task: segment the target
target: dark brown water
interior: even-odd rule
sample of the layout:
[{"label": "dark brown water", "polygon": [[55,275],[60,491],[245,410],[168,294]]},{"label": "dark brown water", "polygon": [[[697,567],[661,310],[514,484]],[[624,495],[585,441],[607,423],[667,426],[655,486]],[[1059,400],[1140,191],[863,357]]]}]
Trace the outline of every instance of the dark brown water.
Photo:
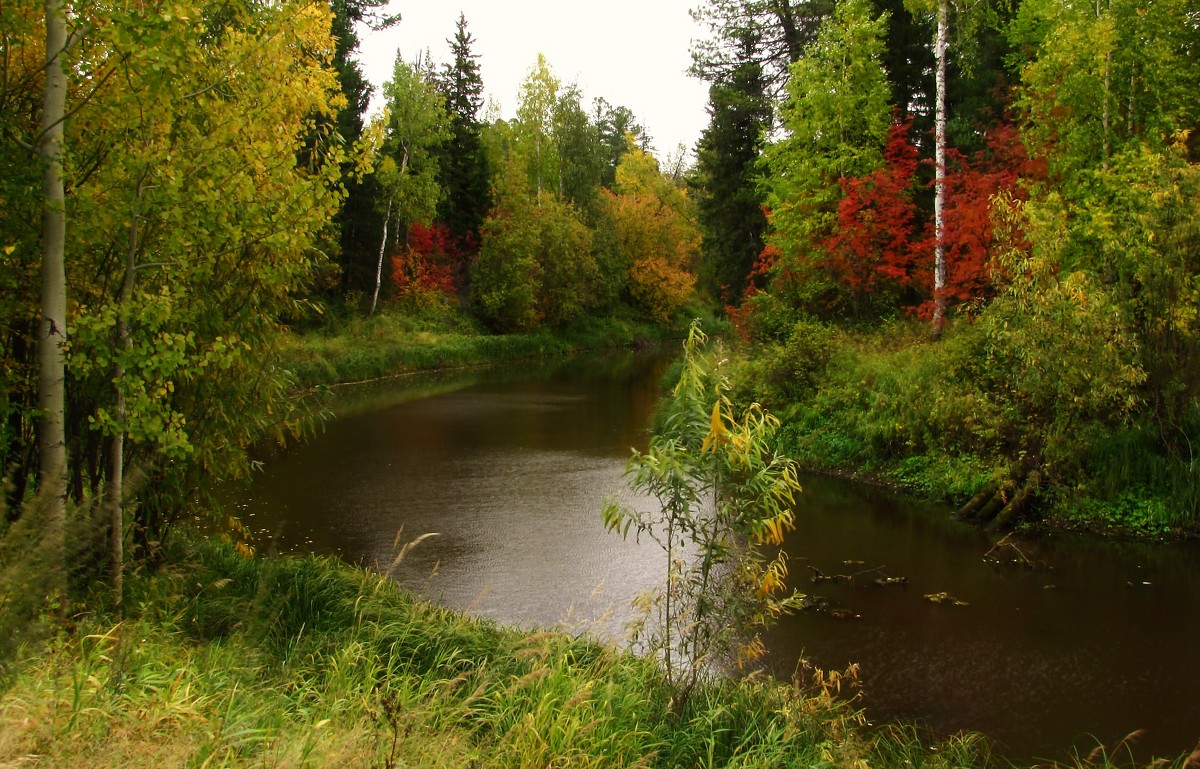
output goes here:
[{"label": "dark brown water", "polygon": [[[1061,538],[1017,542],[1021,555],[1037,567],[984,561],[996,538],[950,520],[947,510],[837,479],[806,477],[796,532],[787,546],[797,588],[858,619],[837,619],[830,613],[808,613],[785,620],[770,636],[770,666],[788,676],[802,655],[824,669],[860,662],[870,719],[917,719],[941,735],[965,728],[987,732],[1014,758],[1065,758],[1072,746],[1087,754],[1099,741],[1111,746],[1133,729],[1145,728],[1139,756],[1190,751],[1200,736],[1200,547],[1180,545],[1132,545]],[[563,626],[620,639],[631,598],[660,579],[662,565],[657,549],[625,542],[603,530],[599,511],[605,498],[624,495],[622,473],[631,446],[643,447],[665,362],[661,357],[627,355],[477,374],[465,380],[424,382],[415,400],[410,382],[357,390],[317,440],[273,461],[239,504],[249,524],[271,535],[276,549],[333,553],[387,567],[401,543],[432,532],[393,569],[397,580],[435,600],[510,624]],[[811,567],[826,575],[854,575],[852,580],[813,583]],[[967,605],[935,604],[924,596],[944,592]],[[882,587],[875,579],[905,577],[906,584]]]}]

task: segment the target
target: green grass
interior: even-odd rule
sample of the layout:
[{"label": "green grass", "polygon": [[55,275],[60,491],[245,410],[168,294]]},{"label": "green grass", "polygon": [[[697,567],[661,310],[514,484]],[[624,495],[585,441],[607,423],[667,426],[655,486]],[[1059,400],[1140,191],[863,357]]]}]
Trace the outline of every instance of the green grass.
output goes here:
[{"label": "green grass", "polygon": [[1115,421],[1108,412],[1073,412],[1045,395],[1027,392],[1002,369],[989,365],[978,330],[964,321],[951,329],[940,343],[931,343],[924,323],[898,320],[873,329],[845,330],[799,320],[785,338],[746,349],[740,367],[738,397],[763,402],[782,419],[779,448],[812,470],[846,473],[900,487],[924,498],[960,505],[994,481],[1008,477],[1026,453],[1038,458],[1044,473],[1031,519],[1039,525],[1150,537],[1200,534],[1200,480],[1188,438],[1200,423],[1200,409],[1185,416],[1184,425],[1167,430],[1144,413]]},{"label": "green grass", "polygon": [[[0,699],[0,767],[390,767],[835,767],[893,767],[897,769],[1004,766],[979,736],[963,735],[939,745],[926,745],[915,731],[897,726],[867,732],[855,707],[837,697],[837,675],[789,684],[762,676],[708,681],[692,696],[684,713],[670,713],[670,695],[656,667],[645,659],[560,632],[518,633],[419,601],[380,576],[321,557],[245,558],[226,545],[187,542],[174,551],[170,567],[155,575],[137,574],[130,580],[123,619],[106,610],[82,614],[38,648],[28,647]],[[1078,769],[1107,766],[1106,760],[1073,762]]]},{"label": "green grass", "polygon": [[656,342],[681,334],[679,328],[661,327],[622,317],[586,318],[566,329],[545,330],[530,334],[492,334],[467,314],[452,308],[414,309],[388,305],[372,316],[340,316],[325,327],[286,337],[282,348],[284,365],[294,373],[298,386],[305,388],[370,380],[402,374],[458,368],[534,358],[560,356],[586,350],[596,350]]}]

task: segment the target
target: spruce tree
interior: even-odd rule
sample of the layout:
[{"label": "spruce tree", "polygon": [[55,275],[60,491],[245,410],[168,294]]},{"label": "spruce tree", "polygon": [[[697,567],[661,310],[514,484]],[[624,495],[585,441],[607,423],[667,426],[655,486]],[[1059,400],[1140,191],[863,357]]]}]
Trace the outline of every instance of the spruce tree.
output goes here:
[{"label": "spruce tree", "polygon": [[[762,197],[755,179],[755,168],[771,118],[771,104],[765,92],[761,66],[747,56],[724,80],[711,86],[709,100],[710,124],[703,134],[697,148],[697,175],[701,193],[699,199],[699,219],[704,235],[701,251],[701,285],[715,297],[729,304],[739,304],[747,285],[747,277],[763,245],[763,234],[766,224]],[[748,55],[754,50],[754,40],[746,39],[743,50]]]},{"label": "spruce tree", "polygon": [[482,140],[479,116],[483,103],[483,86],[477,54],[472,53],[473,38],[467,29],[466,17],[460,13],[453,39],[449,40],[453,62],[443,65],[440,83],[451,120],[451,139],[443,147],[440,160],[441,173],[440,182],[445,192],[436,217],[446,226],[461,245],[469,248],[477,246],[480,228],[491,206],[490,171],[486,150]]}]

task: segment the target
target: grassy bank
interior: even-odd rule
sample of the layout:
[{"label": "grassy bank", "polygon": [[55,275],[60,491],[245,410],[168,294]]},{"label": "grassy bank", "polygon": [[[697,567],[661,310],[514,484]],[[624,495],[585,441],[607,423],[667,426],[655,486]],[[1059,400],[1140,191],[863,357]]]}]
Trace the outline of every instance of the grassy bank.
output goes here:
[{"label": "grassy bank", "polygon": [[174,554],[171,568],[155,576],[140,575],[130,583],[124,619],[104,611],[86,614],[17,666],[0,699],[0,766],[103,767],[557,766],[738,767],[959,767],[991,764],[981,740],[961,739],[929,749],[902,729],[867,735],[854,708],[835,699],[835,678],[795,687],[759,678],[708,683],[679,715],[668,712],[669,695],[654,666],[633,656],[555,632],[521,633],[458,615],[416,600],[386,579],[323,558],[245,558],[225,546],[202,544]]},{"label": "grassy bank", "polygon": [[[1109,407],[1110,392],[1086,372],[1079,374],[1063,363],[1062,370],[1039,375],[1021,360],[998,363],[987,330],[963,321],[938,342],[930,341],[925,323],[903,320],[868,329],[848,329],[807,321],[788,324],[745,351],[739,371],[739,399],[765,402],[783,421],[781,449],[812,469],[855,475],[960,507],[981,494],[992,493],[998,503],[1029,493],[1007,524],[1026,523],[1150,537],[1200,534],[1200,482],[1190,455],[1164,449],[1160,425],[1136,412]],[[1184,436],[1195,432],[1200,414],[1188,413],[1181,429]],[[983,521],[1002,524],[996,511]]]},{"label": "grassy bank", "polygon": [[422,309],[390,306],[369,317],[348,316],[331,319],[324,327],[287,337],[283,346],[283,363],[295,374],[298,386],[307,387],[369,380],[393,375],[552,356],[657,342],[682,335],[682,327],[663,327],[631,319],[615,317],[583,319],[569,328],[528,334],[493,334],[464,312],[442,306]]}]

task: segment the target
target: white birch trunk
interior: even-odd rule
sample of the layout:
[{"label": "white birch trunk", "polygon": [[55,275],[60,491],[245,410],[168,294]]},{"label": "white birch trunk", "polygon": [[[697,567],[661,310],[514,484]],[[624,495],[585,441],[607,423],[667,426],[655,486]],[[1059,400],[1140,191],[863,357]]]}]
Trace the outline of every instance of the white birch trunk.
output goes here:
[{"label": "white birch trunk", "polygon": [[382,268],[388,234],[388,227],[392,209],[392,201],[389,199],[387,211],[384,217],[381,242],[378,255],[377,268],[375,279],[375,285],[371,308],[369,314],[373,315],[376,309],[378,299],[380,291]]},{"label": "white birch trunk", "polygon": [[946,154],[946,57],[948,30],[948,0],[938,0],[935,51],[936,68],[935,79],[935,188],[934,211],[935,237],[934,270],[934,294],[933,335],[935,339],[940,338],[944,330],[946,309],[946,266],[944,242],[944,225]]},{"label": "white birch trunk", "polygon": [[67,84],[62,58],[68,44],[64,0],[45,0],[46,58],[41,126],[36,148],[43,165],[43,199],[40,319],[38,336],[39,402],[38,446],[39,450],[40,496],[45,507],[43,537],[51,561],[45,568],[62,571],[66,564],[64,531],[66,498],[65,381],[66,303],[65,252],[66,217],[62,160],[64,139],[64,121]]},{"label": "white birch trunk", "polygon": [[[117,431],[112,437],[111,460],[108,497],[110,525],[110,568],[113,581],[114,602],[119,607],[123,600],[124,469],[124,444],[127,416],[127,403],[122,384],[126,371],[119,361],[114,364],[113,377]],[[139,230],[140,205],[144,179],[138,181],[135,206],[131,219],[130,240],[127,253],[125,273],[120,292],[117,315],[116,334],[116,345],[124,352],[133,348],[128,319],[132,300],[140,235]]]}]

